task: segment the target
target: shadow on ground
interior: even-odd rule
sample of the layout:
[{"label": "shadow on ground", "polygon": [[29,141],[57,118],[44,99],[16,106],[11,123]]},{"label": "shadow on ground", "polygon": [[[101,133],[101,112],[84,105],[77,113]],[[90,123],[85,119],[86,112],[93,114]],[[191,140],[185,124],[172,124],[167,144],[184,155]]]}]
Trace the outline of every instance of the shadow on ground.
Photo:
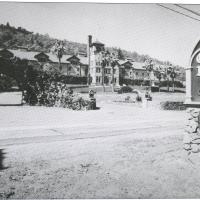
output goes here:
[{"label": "shadow on ground", "polygon": [[3,163],[4,159],[6,158],[5,155],[7,153],[4,153],[4,149],[0,149],[0,171],[1,171],[8,168],[9,167],[5,167]]}]

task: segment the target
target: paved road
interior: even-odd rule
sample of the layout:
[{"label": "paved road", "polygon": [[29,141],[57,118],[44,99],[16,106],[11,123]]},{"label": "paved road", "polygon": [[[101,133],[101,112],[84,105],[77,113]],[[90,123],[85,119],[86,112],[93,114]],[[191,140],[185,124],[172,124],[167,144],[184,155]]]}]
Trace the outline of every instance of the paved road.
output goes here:
[{"label": "paved road", "polygon": [[[183,123],[179,121],[174,120],[162,121],[154,121],[150,120],[146,121],[144,120],[142,121],[135,121],[134,123],[130,123],[130,121],[126,122],[122,122],[119,124],[114,123],[94,124],[87,123],[84,125],[79,125],[75,126],[71,125],[65,125],[31,126],[9,127],[0,128],[0,145],[3,146],[20,144],[43,143],[57,141],[86,139],[97,138],[112,137],[122,135],[134,135],[134,137],[164,137],[169,135],[173,135],[178,133],[178,134],[183,132]],[[149,130],[151,130],[151,134],[149,134]]]}]

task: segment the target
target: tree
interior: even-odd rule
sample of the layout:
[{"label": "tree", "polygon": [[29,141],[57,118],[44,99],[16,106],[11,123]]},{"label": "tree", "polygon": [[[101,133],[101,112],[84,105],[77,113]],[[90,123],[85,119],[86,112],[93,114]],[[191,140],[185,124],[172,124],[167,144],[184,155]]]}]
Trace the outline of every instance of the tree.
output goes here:
[{"label": "tree", "polygon": [[55,45],[52,47],[52,53],[54,53],[57,57],[59,61],[59,69],[62,70],[61,61],[62,58],[65,52],[65,48],[63,44],[64,43],[60,41],[56,41]]},{"label": "tree", "polygon": [[172,87],[173,87],[172,91],[174,92],[174,82],[177,75],[177,74],[174,69],[173,69],[170,74],[170,75],[172,82]]},{"label": "tree", "polygon": [[170,85],[170,76],[172,71],[172,67],[167,67],[169,68],[165,68],[164,77],[165,80],[167,80],[167,91],[169,92],[170,87],[169,83]]},{"label": "tree", "polygon": [[122,50],[119,48],[117,51],[117,52],[118,57],[117,55],[118,59],[123,60],[124,60],[124,56]]},{"label": "tree", "polygon": [[114,92],[114,68],[117,64],[117,60],[115,55],[113,52],[112,54],[108,51],[104,52],[106,53],[102,53],[102,59],[101,63],[102,69],[102,84],[104,87],[105,79],[104,81],[105,77],[105,73],[104,75],[105,67],[107,66],[111,66],[112,70],[112,81],[111,79],[112,87],[112,92]]},{"label": "tree", "polygon": [[160,90],[160,86],[162,75],[160,71],[157,71],[156,76],[159,81],[159,92]]},{"label": "tree", "polygon": [[7,27],[10,27],[10,25],[8,21],[6,24]]},{"label": "tree", "polygon": [[152,59],[146,59],[145,61],[146,69],[150,82],[150,87],[153,86],[154,82],[153,83],[154,75],[153,63]]},{"label": "tree", "polygon": [[104,74],[105,76],[104,72],[105,68],[107,65],[107,60],[105,56],[103,55],[101,62],[102,70],[102,85],[105,93],[104,80]]}]

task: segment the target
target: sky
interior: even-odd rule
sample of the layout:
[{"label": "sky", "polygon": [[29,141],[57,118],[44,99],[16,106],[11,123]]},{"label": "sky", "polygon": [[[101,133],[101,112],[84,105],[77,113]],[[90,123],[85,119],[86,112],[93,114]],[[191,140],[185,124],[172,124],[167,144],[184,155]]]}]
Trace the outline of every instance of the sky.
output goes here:
[{"label": "sky", "polygon": [[[200,39],[200,15],[199,17],[181,9],[171,4],[162,4],[166,6],[199,19],[199,21],[191,19],[163,8],[155,4],[108,4],[86,3],[22,3],[0,2],[0,23],[6,24],[8,21],[11,26],[22,27],[35,33],[48,34],[52,37],[76,42],[87,43],[87,35],[93,35],[93,41],[97,39],[102,42],[107,46],[119,47],[129,51],[135,51],[141,54],[146,54],[163,61],[169,60],[171,63],[187,67],[191,53],[195,45]],[[186,7],[194,10],[200,13],[200,5],[183,5]]]}]

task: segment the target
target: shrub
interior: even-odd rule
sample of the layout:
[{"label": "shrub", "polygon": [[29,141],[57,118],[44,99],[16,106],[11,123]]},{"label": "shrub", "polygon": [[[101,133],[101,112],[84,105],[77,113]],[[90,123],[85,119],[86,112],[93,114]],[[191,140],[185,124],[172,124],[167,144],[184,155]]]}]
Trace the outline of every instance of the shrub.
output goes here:
[{"label": "shrub", "polygon": [[8,91],[12,90],[13,85],[14,86],[18,86],[17,85],[16,81],[12,78],[8,76],[1,74],[0,77],[0,91]]},{"label": "shrub", "polygon": [[[184,84],[183,86],[182,82],[178,81],[174,81],[174,86],[178,88],[184,88]],[[168,85],[168,81],[164,80],[166,81],[161,81],[160,83],[160,87],[167,87]],[[173,86],[172,81],[169,81],[169,87],[172,87]]]},{"label": "shrub", "polygon": [[23,94],[23,98],[24,102],[30,105],[36,105],[52,107],[54,106],[57,107],[69,108],[74,110],[78,110],[87,109],[89,105],[89,100],[86,100],[81,97],[77,94],[73,94],[72,90],[67,87],[65,83],[59,81],[57,80],[61,80],[60,78],[60,74],[56,73],[54,73],[38,72],[33,70],[29,70],[28,74],[27,72],[27,77],[25,91]]},{"label": "shrub", "polygon": [[167,101],[165,102],[161,102],[161,108],[164,110],[186,110],[186,106],[182,103],[184,102],[175,102]]},{"label": "shrub", "polygon": [[120,85],[126,84],[127,85],[133,85],[131,86],[135,85],[139,86],[143,85],[144,86],[149,86],[150,85],[150,81],[148,80],[136,79],[132,80],[134,79],[125,79],[121,77],[120,77],[119,81]]},{"label": "shrub", "polygon": [[119,94],[124,93],[130,93],[134,90],[130,87],[128,86],[122,86],[118,91]]},{"label": "shrub", "polygon": [[67,84],[87,84],[87,77],[70,76],[66,75],[61,75],[60,78],[59,76],[57,81]]}]

